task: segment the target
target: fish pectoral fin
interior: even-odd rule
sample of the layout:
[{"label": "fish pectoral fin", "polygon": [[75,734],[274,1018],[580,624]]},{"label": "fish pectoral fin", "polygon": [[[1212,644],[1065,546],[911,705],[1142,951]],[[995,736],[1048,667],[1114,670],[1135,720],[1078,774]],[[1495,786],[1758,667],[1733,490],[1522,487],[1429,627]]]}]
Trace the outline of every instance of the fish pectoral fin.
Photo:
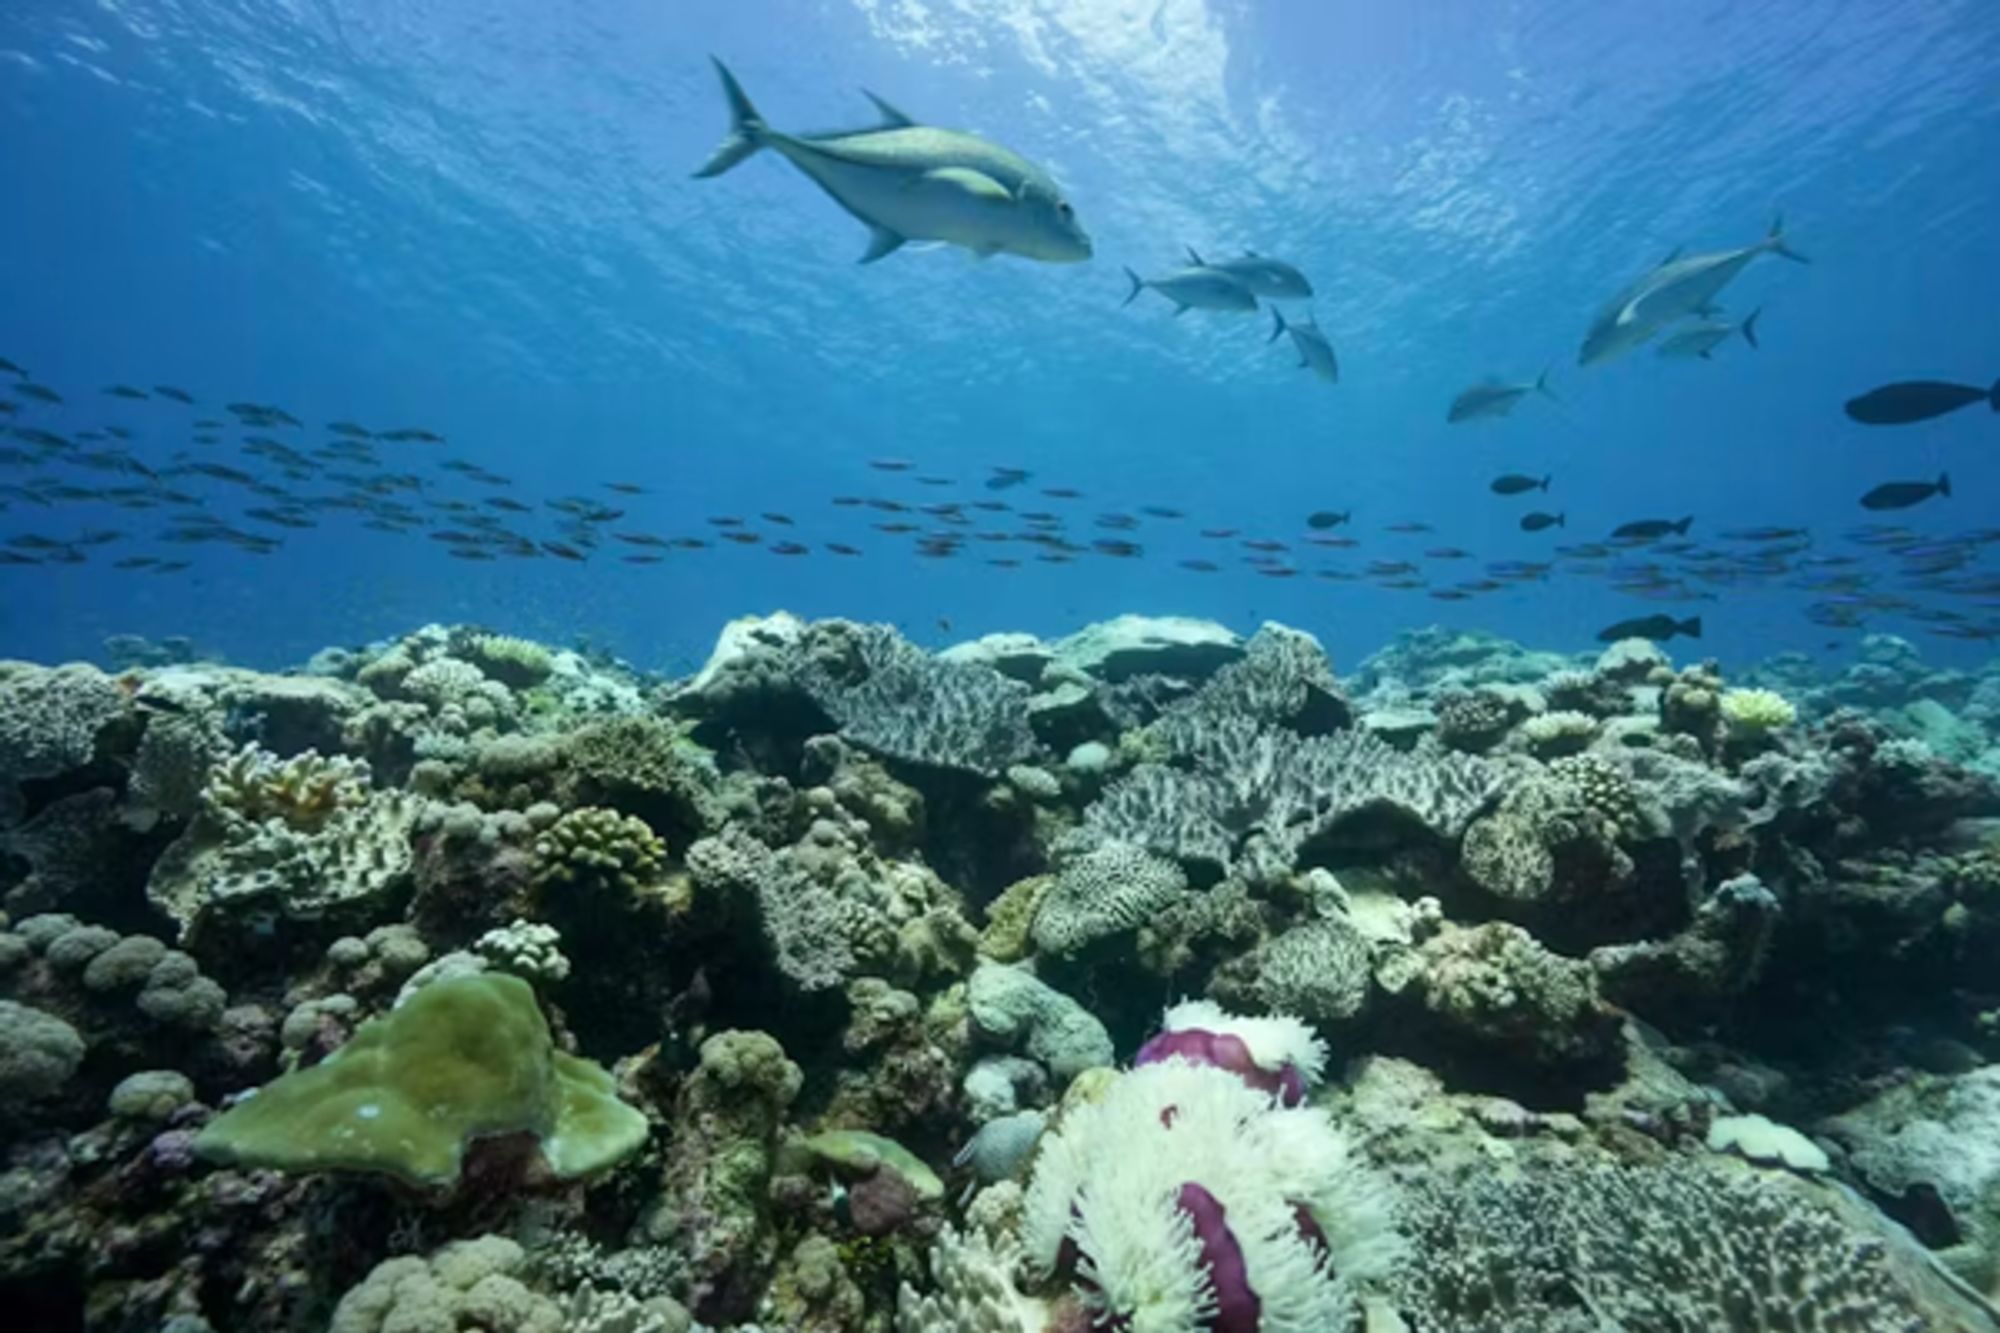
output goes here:
[{"label": "fish pectoral fin", "polygon": [[954,189],[968,196],[995,202],[1009,202],[1015,197],[998,180],[974,169],[965,167],[941,167],[924,172],[915,179],[922,184]]},{"label": "fish pectoral fin", "polygon": [[984,260],[989,259],[1002,250],[998,244],[983,244],[971,248],[971,253],[976,260]]},{"label": "fish pectoral fin", "polygon": [[906,237],[880,224],[871,224],[869,244],[858,262],[864,264],[875,262],[904,245]]}]

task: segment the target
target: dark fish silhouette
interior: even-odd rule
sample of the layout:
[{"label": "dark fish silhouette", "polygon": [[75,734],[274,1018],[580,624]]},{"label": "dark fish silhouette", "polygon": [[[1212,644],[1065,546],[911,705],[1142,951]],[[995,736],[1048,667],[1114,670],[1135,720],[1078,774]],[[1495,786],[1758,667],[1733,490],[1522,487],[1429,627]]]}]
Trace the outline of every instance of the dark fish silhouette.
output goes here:
[{"label": "dark fish silhouette", "polygon": [[1669,535],[1686,535],[1693,521],[1691,516],[1675,521],[1660,519],[1638,520],[1621,525],[1613,531],[1612,537],[1620,539],[1650,540]]},{"label": "dark fish silhouette", "polygon": [[31,398],[48,404],[60,404],[64,400],[54,390],[39,384],[23,381],[14,385],[14,392],[25,398]]},{"label": "dark fish silhouette", "polygon": [[1632,638],[1666,641],[1678,636],[1697,638],[1702,637],[1702,624],[1700,616],[1679,620],[1666,614],[1655,615],[1617,622],[1601,631],[1597,637],[1601,642],[1612,642]]},{"label": "dark fish silhouette", "polygon": [[1523,530],[1532,532],[1545,530],[1551,527],[1566,527],[1566,515],[1541,512],[1531,512],[1520,519],[1519,525]]},{"label": "dark fish silhouette", "polygon": [[195,400],[188,392],[175,386],[162,384],[153,386],[153,393],[159,397],[191,406]]},{"label": "dark fish silhouette", "polygon": [[1906,381],[1882,386],[1850,400],[1844,406],[1845,415],[1858,423],[1873,425],[1895,425],[1908,424],[1941,416],[1985,399],[1995,412],[2000,412],[2000,380],[1988,389],[1942,381]]},{"label": "dark fish silhouette", "polygon": [[1521,494],[1531,490],[1540,490],[1546,492],[1549,488],[1552,478],[1546,475],[1540,478],[1519,474],[1505,474],[1491,482],[1489,489],[1498,495],[1512,495]]},{"label": "dark fish silhouette", "polygon": [[1935,482],[1906,481],[1886,483],[1874,488],[1862,496],[1860,502],[1863,507],[1874,511],[1904,509],[1918,504],[1935,496],[1950,497],[1952,493],[1948,474],[1941,474]]},{"label": "dark fish silhouette", "polygon": [[1342,511],[1338,512],[1321,510],[1310,514],[1306,521],[1309,528],[1316,530],[1326,530],[1347,522],[1351,520],[1351,511]]}]

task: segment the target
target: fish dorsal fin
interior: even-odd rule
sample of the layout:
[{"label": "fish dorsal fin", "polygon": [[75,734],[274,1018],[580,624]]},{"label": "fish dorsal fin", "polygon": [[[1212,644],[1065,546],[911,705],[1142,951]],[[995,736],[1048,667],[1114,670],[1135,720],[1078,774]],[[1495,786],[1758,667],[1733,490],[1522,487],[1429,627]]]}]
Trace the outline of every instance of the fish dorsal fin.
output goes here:
[{"label": "fish dorsal fin", "polygon": [[918,124],[911,117],[878,95],[863,88],[863,93],[876,107],[882,118],[881,124],[876,128],[885,129],[913,128]]},{"label": "fish dorsal fin", "polygon": [[1676,245],[1667,253],[1656,267],[1663,268],[1679,259],[1685,250],[1685,245]]},{"label": "fish dorsal fin", "polygon": [[1199,267],[1205,267],[1205,262],[1197,251],[1191,246],[1187,246],[1186,249],[1187,256],[1192,264]]}]

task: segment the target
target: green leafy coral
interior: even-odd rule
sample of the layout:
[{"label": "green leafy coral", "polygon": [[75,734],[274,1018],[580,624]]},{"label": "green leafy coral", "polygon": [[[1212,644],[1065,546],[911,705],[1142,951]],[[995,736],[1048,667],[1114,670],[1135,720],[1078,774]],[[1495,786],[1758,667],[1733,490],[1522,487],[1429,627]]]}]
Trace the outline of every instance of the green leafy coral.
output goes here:
[{"label": "green leafy coral", "polygon": [[610,1166],[637,1150],[648,1132],[644,1114],[617,1099],[611,1075],[594,1063],[557,1051],[529,984],[505,974],[484,973],[441,980],[417,991],[397,1009],[362,1026],[347,1043],[318,1065],[286,1074],[211,1122],[196,1139],[197,1153],[223,1164],[293,1171],[380,1172],[421,1187],[455,1184],[467,1141],[484,1136],[528,1132],[536,1136],[549,1167],[562,1178],[588,1175]]}]

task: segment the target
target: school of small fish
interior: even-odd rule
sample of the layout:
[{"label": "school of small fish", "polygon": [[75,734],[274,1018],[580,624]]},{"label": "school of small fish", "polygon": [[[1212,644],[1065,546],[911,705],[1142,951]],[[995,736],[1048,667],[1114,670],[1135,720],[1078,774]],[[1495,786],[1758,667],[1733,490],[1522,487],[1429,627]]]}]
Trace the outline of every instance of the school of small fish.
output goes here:
[{"label": "school of small fish", "polygon": [[[0,509],[45,520],[0,540],[0,569],[105,562],[138,578],[196,571],[205,551],[269,557],[292,532],[341,518],[365,530],[424,542],[459,561],[612,559],[641,567],[737,546],[789,558],[907,554],[929,560],[978,559],[996,570],[1104,559],[1161,561],[1198,576],[1242,567],[1263,578],[1359,583],[1455,603],[1569,575],[1600,579],[1621,593],[1658,603],[1714,602],[1726,590],[1776,587],[1809,594],[1808,619],[1834,630],[1905,624],[1945,638],[2000,639],[2000,526],[1938,536],[1876,522],[1826,537],[1795,527],[1745,527],[1698,538],[1693,516],[1634,518],[1535,560],[1489,560],[1435,539],[1430,523],[1400,518],[1360,536],[1352,507],[1312,510],[1293,532],[1253,532],[1163,504],[1101,510],[1074,486],[1046,484],[1027,468],[999,464],[974,478],[918,468],[909,458],[871,459],[876,485],[830,497],[826,514],[712,514],[697,528],[666,529],[643,519],[649,489],[626,478],[599,482],[603,494],[521,497],[513,480],[451,453],[443,435],[423,427],[372,428],[344,419],[313,429],[282,407],[240,399],[206,412],[195,394],[171,384],[112,383],[94,400],[73,400],[0,356]],[[871,93],[881,123],[859,132],[798,136],[771,129],[726,66],[715,62],[732,118],[725,140],[696,176],[717,177],[764,148],[782,155],[870,230],[864,264],[918,239],[1054,263],[1089,260],[1093,247],[1072,206],[1041,167],[979,136],[922,125]],[[1736,335],[1756,349],[1758,312],[1730,322],[1716,298],[1753,260],[1768,254],[1804,263],[1776,221],[1762,240],[1736,249],[1666,259],[1611,298],[1592,321],[1577,360],[1588,368],[1656,340],[1660,357],[1706,359]],[[1252,252],[1212,262],[1190,248],[1184,264],[1147,278],[1127,267],[1127,305],[1149,291],[1186,310],[1253,312],[1270,302],[1272,343],[1287,336],[1302,368],[1331,385],[1340,379],[1335,347],[1310,313],[1288,319],[1275,302],[1312,300],[1315,288],[1295,264]],[[1848,418],[1872,426],[1919,423],[1984,401],[2000,413],[2000,391],[1935,380],[1884,385],[1846,403]],[[1531,395],[1555,399],[1546,370],[1529,382],[1487,378],[1457,394],[1446,412],[1450,423],[1507,417]],[[1953,496],[1950,477],[1885,481],[1858,499],[1868,511],[1895,511]],[[1702,617],[1656,613],[1605,626],[1601,639],[1701,637]],[[147,514],[143,531],[62,522],[73,505]],[[1555,477],[1511,471],[1487,484],[1501,498],[1550,495]],[[1526,533],[1576,530],[1566,509],[1535,507],[1517,520]],[[94,410],[105,398],[146,415],[142,428]]]},{"label": "school of small fish", "polygon": [[[523,496],[514,481],[456,453],[439,432],[412,425],[381,429],[342,419],[314,429],[280,406],[237,400],[212,413],[179,386],[112,384],[95,400],[57,391],[0,357],[0,508],[17,530],[0,541],[0,570],[101,562],[137,578],[199,573],[220,556],[272,556],[292,532],[337,522],[426,545],[445,558],[473,562],[546,560],[651,566],[744,548],[783,558],[977,560],[995,570],[1072,565],[1103,559],[1151,561],[1193,576],[1240,570],[1261,577],[1365,585],[1456,603],[1567,577],[1592,577],[1631,597],[1664,604],[1714,601],[1728,591],[1769,586],[1812,594],[1808,618],[1832,629],[1901,624],[1953,639],[2000,639],[2000,526],[1936,537],[1899,525],[1872,522],[1822,539],[1800,527],[1749,527],[1698,538],[1693,515],[1640,517],[1610,526],[1594,539],[1552,546],[1546,558],[1490,560],[1439,540],[1430,522],[1400,517],[1363,528],[1352,506],[1306,512],[1292,531],[1255,531],[1163,503],[1106,509],[1080,490],[1010,464],[963,476],[895,456],[868,460],[871,484],[828,497],[824,512],[714,514],[689,527],[647,522],[654,492],[632,479],[603,479],[592,494]],[[1896,510],[1951,495],[1950,477],[1886,483],[1861,500],[1871,510]],[[1660,613],[1619,622],[1605,637],[1700,637],[1701,618]],[[1549,495],[1559,486],[1555,476],[1505,472],[1485,484],[1502,499]],[[1518,521],[1524,531],[1572,528],[1567,512],[1532,509]],[[120,527],[64,521],[79,508],[135,515]]]}]

